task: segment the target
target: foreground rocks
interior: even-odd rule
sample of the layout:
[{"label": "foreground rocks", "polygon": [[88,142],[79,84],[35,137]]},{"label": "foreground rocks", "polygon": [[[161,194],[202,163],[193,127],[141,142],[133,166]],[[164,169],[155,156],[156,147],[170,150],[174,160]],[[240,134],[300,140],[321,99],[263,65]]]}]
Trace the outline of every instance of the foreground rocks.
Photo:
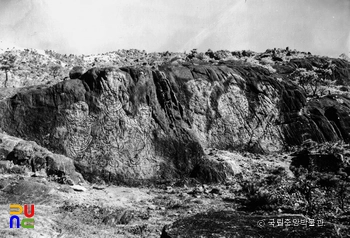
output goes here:
[{"label": "foreground rocks", "polygon": [[51,185],[50,187],[45,180],[39,180],[35,181],[29,180],[21,180],[13,182],[13,180],[7,179],[1,179],[0,182],[1,182],[0,189],[1,199],[0,204],[24,203],[37,203],[42,201],[49,197],[54,193],[54,190]]},{"label": "foreground rocks", "polygon": [[71,180],[76,183],[83,182],[83,178],[76,170],[72,159],[69,158],[62,155],[55,154],[31,141],[27,141],[0,133],[0,158],[1,156],[0,165],[4,172],[24,173],[28,172],[36,176],[55,176]]},{"label": "foreground rocks", "polygon": [[[8,203],[15,202],[20,204],[27,203],[35,203],[35,228],[30,231],[23,229],[16,229],[16,236],[22,237],[57,236],[80,237],[160,237],[179,237],[282,237],[290,234],[294,237],[338,237],[344,237],[348,232],[349,217],[346,212],[339,216],[325,219],[322,227],[315,223],[315,227],[298,225],[273,227],[268,225],[269,219],[286,218],[302,219],[302,209],[294,211],[295,215],[283,214],[294,212],[285,206],[288,202],[267,211],[257,210],[251,211],[252,200],[245,191],[245,186],[242,180],[254,183],[259,178],[268,181],[272,188],[272,192],[284,186],[286,181],[278,179],[287,177],[282,171],[290,165],[290,158],[272,156],[248,154],[241,156],[233,153],[213,149],[205,152],[212,158],[225,159],[225,157],[235,158],[238,162],[234,168],[241,168],[240,172],[231,183],[219,184],[202,184],[194,179],[155,185],[148,187],[128,187],[108,185],[85,184],[81,186],[70,186],[66,184],[57,184],[44,177],[33,177],[10,174],[0,174],[0,221],[5,224],[8,220]],[[5,237],[10,237],[14,230],[8,228],[3,230]],[[275,204],[272,199],[267,201],[273,201],[267,205]],[[299,197],[294,202],[300,203]],[[256,183],[259,188],[264,186]]]}]

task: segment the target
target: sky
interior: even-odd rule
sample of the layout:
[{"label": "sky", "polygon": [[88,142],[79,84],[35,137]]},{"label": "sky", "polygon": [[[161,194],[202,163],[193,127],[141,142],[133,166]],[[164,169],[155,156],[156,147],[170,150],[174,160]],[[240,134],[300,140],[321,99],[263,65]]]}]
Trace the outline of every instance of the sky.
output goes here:
[{"label": "sky", "polygon": [[336,57],[343,53],[350,55],[350,0],[0,0],[0,44],[15,46],[23,48],[50,49],[60,53],[71,54],[92,54],[113,51],[120,49],[137,49],[149,52],[182,52],[194,49],[204,52],[210,49],[215,50],[250,50],[261,52],[273,48],[288,48],[320,55]]}]

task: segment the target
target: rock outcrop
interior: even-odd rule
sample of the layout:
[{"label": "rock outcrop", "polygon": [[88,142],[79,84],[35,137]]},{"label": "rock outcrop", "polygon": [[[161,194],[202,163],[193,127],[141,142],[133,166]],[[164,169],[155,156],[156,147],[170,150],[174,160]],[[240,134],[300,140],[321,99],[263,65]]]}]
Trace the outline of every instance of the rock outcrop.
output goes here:
[{"label": "rock outcrop", "polygon": [[61,178],[71,179],[74,183],[84,182],[81,174],[77,173],[72,159],[62,155],[53,153],[46,149],[40,146],[36,143],[32,141],[27,141],[0,133],[0,162],[11,162],[2,167],[4,167],[5,171],[11,171],[11,167],[16,165],[24,167],[28,172],[32,173],[37,176],[57,176]]},{"label": "rock outcrop", "polygon": [[72,79],[77,79],[81,77],[83,75],[85,71],[83,67],[81,66],[74,66],[69,72],[69,78]]},{"label": "rock outcrop", "polygon": [[[74,160],[76,168],[88,179],[92,181],[104,180],[131,184],[162,179],[196,176],[203,180],[222,180],[233,174],[232,169],[219,171],[221,161],[207,160],[203,148],[214,148],[226,150],[246,150],[259,153],[279,151],[287,146],[301,144],[306,134],[315,141],[348,140],[348,98],[334,95],[308,101],[301,88],[288,80],[289,70],[296,66],[290,65],[277,67],[275,73],[259,66],[239,63],[238,61],[227,61],[216,65],[206,64],[195,65],[186,63],[179,65],[164,65],[155,70],[148,67],[92,68],[78,79],[65,81],[49,87],[35,88],[18,93],[9,99],[0,101],[0,127],[9,134],[33,141],[55,153],[62,154]],[[215,169],[209,179],[195,171],[210,171]]]}]

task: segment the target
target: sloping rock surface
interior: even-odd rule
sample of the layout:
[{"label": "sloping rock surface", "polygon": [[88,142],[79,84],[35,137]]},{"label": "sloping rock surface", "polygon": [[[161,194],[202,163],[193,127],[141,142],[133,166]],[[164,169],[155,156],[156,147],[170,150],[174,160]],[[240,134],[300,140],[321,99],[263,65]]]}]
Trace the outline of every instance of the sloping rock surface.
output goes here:
[{"label": "sloping rock surface", "polygon": [[[212,160],[208,162],[204,152],[204,148],[215,148],[225,150],[247,150],[260,153],[279,151],[286,146],[301,144],[303,140],[311,138],[316,141],[349,140],[348,99],[341,96],[331,95],[327,97],[307,101],[302,89],[288,80],[289,73],[279,69],[274,74],[264,68],[234,61],[227,61],[216,65],[210,64],[200,64],[166,65],[154,70],[146,67],[93,68],[82,75],[80,79],[68,80],[49,87],[33,88],[18,93],[9,99],[0,101],[0,127],[9,134],[33,141],[56,153],[62,154],[73,159],[76,167],[86,178],[92,181],[104,180],[114,182],[135,183],[188,176],[195,176],[203,180],[223,180],[235,172],[216,169],[222,167],[214,165]],[[215,169],[214,175],[206,178],[196,171],[209,171]]]}]

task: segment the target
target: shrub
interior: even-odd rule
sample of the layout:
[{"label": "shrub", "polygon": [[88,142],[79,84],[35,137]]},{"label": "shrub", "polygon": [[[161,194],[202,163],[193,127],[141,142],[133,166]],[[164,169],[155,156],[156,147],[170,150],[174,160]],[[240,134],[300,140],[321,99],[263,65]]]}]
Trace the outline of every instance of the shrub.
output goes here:
[{"label": "shrub", "polygon": [[[317,96],[321,96],[323,95],[325,91],[327,86],[331,86],[333,82],[332,81],[328,79],[330,75],[332,75],[335,65],[331,64],[328,64],[330,65],[319,67],[321,68],[315,67],[314,66],[312,70],[308,70],[304,68],[298,68],[291,74],[292,78],[296,83],[300,85],[306,94],[307,95],[313,97]],[[322,86],[326,86],[324,88],[320,87]]]},{"label": "shrub", "polygon": [[50,66],[49,67],[49,73],[52,77],[53,76],[54,79],[62,74],[62,70],[63,70],[62,66],[57,64],[55,64]]},{"label": "shrub", "polygon": [[8,77],[8,73],[16,67],[17,56],[12,53],[13,52],[7,51],[1,55],[0,56],[0,70],[3,70],[5,73],[6,77],[5,81],[4,86],[7,87]]}]

